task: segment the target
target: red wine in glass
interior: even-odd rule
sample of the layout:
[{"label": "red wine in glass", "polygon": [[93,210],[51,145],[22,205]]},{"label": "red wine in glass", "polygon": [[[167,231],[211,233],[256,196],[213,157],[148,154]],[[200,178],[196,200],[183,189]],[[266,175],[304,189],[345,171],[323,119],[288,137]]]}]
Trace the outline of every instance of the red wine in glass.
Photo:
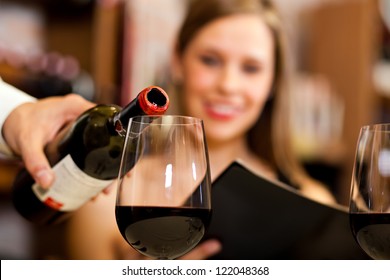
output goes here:
[{"label": "red wine in glass", "polygon": [[354,166],[352,175],[349,213],[351,230],[359,246],[373,259],[390,259],[390,124],[375,124],[362,127],[359,136],[357,144]]},{"label": "red wine in glass", "polygon": [[[166,115],[150,117],[144,116],[130,119],[124,146],[119,174],[117,198],[115,211],[117,225],[124,239],[136,250],[142,254],[155,259],[175,259],[182,256],[196,246],[203,237],[209,223],[211,215],[211,186],[209,162],[206,142],[204,133],[203,122],[199,119],[183,116],[173,116]],[[135,162],[134,168],[130,169],[126,166]]]},{"label": "red wine in glass", "polygon": [[160,256],[160,258],[174,259],[184,254],[192,249],[202,239],[209,222],[211,214],[210,209],[200,208],[184,208],[162,207],[146,207],[116,206],[116,217],[119,229],[122,235],[130,245],[150,257]]},{"label": "red wine in glass", "polygon": [[350,222],[352,231],[356,240],[362,249],[370,256],[374,259],[390,259],[390,213],[351,213],[350,216]]}]

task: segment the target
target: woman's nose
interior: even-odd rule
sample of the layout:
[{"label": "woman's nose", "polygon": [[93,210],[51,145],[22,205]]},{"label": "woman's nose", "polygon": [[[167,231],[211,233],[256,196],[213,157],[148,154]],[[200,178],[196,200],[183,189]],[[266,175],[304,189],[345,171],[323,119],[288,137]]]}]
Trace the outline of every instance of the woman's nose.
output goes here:
[{"label": "woman's nose", "polygon": [[237,68],[232,65],[227,65],[222,69],[219,84],[221,91],[225,94],[233,94],[238,92],[239,91],[242,80],[239,72]]}]

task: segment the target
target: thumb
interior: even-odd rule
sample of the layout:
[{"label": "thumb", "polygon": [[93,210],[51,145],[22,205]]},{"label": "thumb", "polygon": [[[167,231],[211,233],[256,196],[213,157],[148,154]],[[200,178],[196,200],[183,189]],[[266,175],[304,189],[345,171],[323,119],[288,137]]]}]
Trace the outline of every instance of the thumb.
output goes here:
[{"label": "thumb", "polygon": [[198,245],[188,253],[179,259],[186,260],[199,260],[206,259],[216,254],[221,251],[222,247],[222,244],[216,239],[210,239],[204,241]]},{"label": "thumb", "polygon": [[30,146],[27,150],[22,153],[23,160],[25,164],[26,169],[37,183],[44,188],[47,188],[53,183],[55,175],[42,149]]}]

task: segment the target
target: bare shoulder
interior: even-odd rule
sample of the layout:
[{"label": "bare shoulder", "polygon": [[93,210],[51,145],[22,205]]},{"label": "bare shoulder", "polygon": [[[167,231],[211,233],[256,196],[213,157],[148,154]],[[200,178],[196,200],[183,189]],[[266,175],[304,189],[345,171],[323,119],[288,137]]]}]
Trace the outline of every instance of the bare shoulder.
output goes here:
[{"label": "bare shoulder", "polygon": [[308,179],[306,185],[302,186],[301,191],[303,195],[309,198],[324,204],[335,204],[336,200],[334,196],[328,188],[324,185],[314,180]]},{"label": "bare shoulder", "polygon": [[256,174],[273,180],[277,179],[277,174],[275,170],[267,163],[255,155],[250,154],[244,157],[239,158],[238,161],[242,163],[246,167]]}]

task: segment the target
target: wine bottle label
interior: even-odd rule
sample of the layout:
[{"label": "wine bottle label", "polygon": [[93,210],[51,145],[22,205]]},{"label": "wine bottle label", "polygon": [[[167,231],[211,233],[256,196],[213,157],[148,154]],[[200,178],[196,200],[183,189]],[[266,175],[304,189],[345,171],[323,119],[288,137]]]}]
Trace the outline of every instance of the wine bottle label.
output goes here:
[{"label": "wine bottle label", "polygon": [[100,180],[92,177],[86,174],[75,164],[70,155],[69,154],[53,167],[56,178],[52,186],[48,189],[44,189],[39,184],[34,184],[32,188],[36,196],[44,203],[50,207],[62,211],[72,211],[77,209],[90,199],[99,193],[114,180]]}]

